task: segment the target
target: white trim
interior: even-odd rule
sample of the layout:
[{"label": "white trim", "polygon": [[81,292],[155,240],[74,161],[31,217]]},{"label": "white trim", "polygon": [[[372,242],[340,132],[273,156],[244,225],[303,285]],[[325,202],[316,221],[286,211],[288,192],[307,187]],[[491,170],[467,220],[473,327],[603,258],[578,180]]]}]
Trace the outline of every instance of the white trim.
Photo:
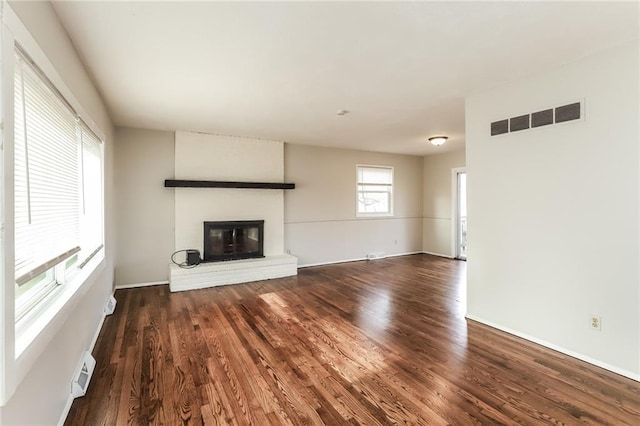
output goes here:
[{"label": "white trim", "polygon": [[[361,258],[357,258],[342,260],[323,262],[314,263],[308,264],[298,265],[298,269],[310,267],[330,265],[336,264],[356,262],[363,261],[369,261],[365,256]],[[418,254],[422,254],[426,252],[420,251],[412,251],[414,252],[409,252],[385,255],[385,258],[406,256],[411,255]]]},{"label": "white trim", "polygon": [[73,395],[69,392],[69,396],[66,402],[61,416],[58,421],[57,426],[63,426],[65,422],[71,408],[74,399]]},{"label": "white trim", "polygon": [[[88,265],[82,272],[87,276],[75,285],[64,285],[57,298],[52,297],[46,315],[52,314],[46,325],[43,320],[35,322],[28,328],[29,338],[22,334],[16,333],[16,326],[14,308],[14,286],[5,283],[13,283],[15,279],[14,267],[5,267],[1,274],[4,281],[4,297],[0,312],[3,316],[2,327],[2,364],[0,382],[0,406],[7,404],[26,375],[71,314],[79,300],[95,283],[105,269],[106,261],[105,256],[93,259],[97,263]],[[2,79],[3,148],[2,157],[3,167],[2,230],[4,239],[2,247],[13,247],[14,222],[13,213],[13,108],[13,91],[14,43],[18,42],[23,49],[40,68],[72,106],[87,125],[97,136],[104,140],[104,134],[90,117],[59,74],[45,53],[13,10],[8,2],[2,0]],[[4,266],[14,264],[14,250],[4,250],[1,262]]]},{"label": "white trim", "polygon": [[[0,153],[2,164],[0,178],[0,208],[2,255],[0,259],[0,267],[2,282],[0,282],[0,322],[1,326],[0,331],[0,385],[0,408],[6,404],[16,389],[15,354],[15,285],[2,285],[6,283],[13,283],[15,267],[7,266],[15,263],[13,250],[6,250],[6,247],[14,247],[13,230],[13,212],[14,208],[13,199],[13,158],[14,154],[13,143],[7,143],[13,140],[14,127],[13,80],[13,55],[2,54],[0,77],[1,105],[0,109],[2,126],[2,149]],[[13,52],[13,37],[7,26],[2,24],[1,52]],[[10,9],[5,0],[1,3],[3,18]]]},{"label": "white trim", "polygon": [[488,326],[504,332],[540,345],[596,366],[636,381],[640,381],[640,373],[635,373],[620,368],[585,355],[565,348],[541,339],[514,330],[483,319],[474,315],[467,314],[465,318]]},{"label": "white trim", "polygon": [[321,262],[308,264],[298,265],[298,269],[317,266],[322,266],[335,264],[346,263],[362,261],[366,261],[367,260],[364,256],[363,258],[356,258],[344,260],[331,261],[325,262]]},{"label": "white trim", "polygon": [[151,286],[162,285],[168,285],[170,281],[166,281],[146,282],[140,283],[122,284],[114,286],[116,290],[121,289],[138,288]]},{"label": "white trim", "polygon": [[466,167],[457,167],[451,169],[451,216],[451,254],[450,258],[456,258],[458,253],[458,246],[457,242],[458,238],[458,201],[459,197],[458,192],[458,182],[457,175],[460,173],[466,173]]},{"label": "white trim", "polygon": [[438,217],[424,216],[420,219],[426,220],[424,219],[433,220],[445,220],[449,221],[453,220],[449,217]]},{"label": "white trim", "polygon": [[[70,391],[67,401],[57,424],[59,426],[63,426],[69,413],[71,407],[73,402],[74,398]],[[103,326],[105,320],[107,315],[103,313],[100,321],[92,339],[89,347],[88,352],[92,353],[95,347],[98,338]]]},{"label": "white trim", "polygon": [[[107,315],[103,311],[102,317],[98,325],[90,344],[88,350],[91,354],[96,344],[100,333]],[[113,294],[109,295],[113,297]]]},{"label": "white trim", "polygon": [[380,217],[367,217],[363,218],[361,217],[338,219],[312,220],[307,220],[284,222],[283,221],[284,225],[312,224],[319,223],[349,222],[359,222],[365,220],[409,220],[414,219],[421,220],[426,218],[429,219],[443,219],[450,220],[450,218],[433,218],[421,216],[382,216]]},{"label": "white trim", "polygon": [[445,258],[452,259],[456,259],[453,256],[439,253],[425,251],[420,252],[424,254],[431,255]]},{"label": "white trim", "polygon": [[420,251],[407,252],[403,253],[393,254],[389,254],[384,257],[388,258],[393,257],[398,257],[412,255],[419,254],[423,254],[423,251],[420,250]]},{"label": "white trim", "polygon": [[96,256],[82,269],[78,271],[72,280],[60,286],[46,298],[29,314],[15,323],[16,334],[15,341],[15,354],[16,360],[21,360],[24,352],[31,349],[31,347],[41,334],[44,334],[51,321],[64,309],[66,304],[80,292],[84,293],[87,290],[81,290],[89,280],[91,282],[90,287],[96,281],[99,275],[104,270],[106,263],[103,249],[98,253],[102,256]]}]

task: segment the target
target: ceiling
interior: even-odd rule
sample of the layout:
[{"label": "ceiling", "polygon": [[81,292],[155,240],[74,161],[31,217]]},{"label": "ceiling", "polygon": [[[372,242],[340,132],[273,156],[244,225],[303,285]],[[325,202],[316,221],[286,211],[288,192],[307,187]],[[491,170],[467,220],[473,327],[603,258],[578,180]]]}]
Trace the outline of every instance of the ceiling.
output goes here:
[{"label": "ceiling", "polygon": [[[185,130],[278,140],[286,142],[418,155],[461,149],[464,145],[464,98],[471,93],[516,80],[568,63],[603,49],[638,38],[638,4],[605,2],[498,2],[320,3],[121,2],[57,2],[53,6],[97,85],[116,125],[152,129]],[[429,135],[448,134],[450,142],[438,148],[425,143]],[[337,110],[348,110],[346,115],[336,115]]]}]

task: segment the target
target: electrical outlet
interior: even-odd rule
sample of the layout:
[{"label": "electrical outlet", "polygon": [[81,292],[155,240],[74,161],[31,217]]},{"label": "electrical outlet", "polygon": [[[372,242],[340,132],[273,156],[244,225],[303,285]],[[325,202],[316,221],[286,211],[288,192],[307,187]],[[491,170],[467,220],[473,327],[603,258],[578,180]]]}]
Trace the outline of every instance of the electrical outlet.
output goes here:
[{"label": "electrical outlet", "polygon": [[366,259],[369,260],[382,259],[385,257],[385,253],[383,252],[375,252],[373,253],[369,253],[366,255]]},{"label": "electrical outlet", "polygon": [[592,315],[590,318],[590,323],[591,329],[597,331],[601,331],[601,325],[602,327],[601,321],[601,317],[596,315]]}]

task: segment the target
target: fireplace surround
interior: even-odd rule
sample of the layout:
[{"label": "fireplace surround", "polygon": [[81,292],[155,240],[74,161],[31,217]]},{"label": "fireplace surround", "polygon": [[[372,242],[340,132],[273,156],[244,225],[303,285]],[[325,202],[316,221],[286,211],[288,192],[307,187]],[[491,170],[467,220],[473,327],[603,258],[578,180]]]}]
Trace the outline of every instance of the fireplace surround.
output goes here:
[{"label": "fireplace surround", "polygon": [[256,258],[260,258],[264,257],[263,249],[264,245],[264,220],[254,220],[250,221],[210,221],[204,222],[204,247],[203,262],[212,262]]},{"label": "fireplace surround", "polygon": [[[189,269],[181,268],[173,263],[169,264],[170,291],[183,291],[293,276],[297,275],[297,258],[287,253],[284,244],[284,191],[294,186],[284,182],[284,142],[177,131],[175,135],[175,170],[171,179],[180,181],[167,184],[175,194],[175,248],[197,248],[211,260],[210,249],[203,238],[203,225],[205,221],[240,221],[258,219],[264,220],[263,257],[257,252],[246,255],[257,257],[226,261],[207,261]],[[230,249],[216,260],[234,259]],[[192,182],[193,178],[202,181]]]}]

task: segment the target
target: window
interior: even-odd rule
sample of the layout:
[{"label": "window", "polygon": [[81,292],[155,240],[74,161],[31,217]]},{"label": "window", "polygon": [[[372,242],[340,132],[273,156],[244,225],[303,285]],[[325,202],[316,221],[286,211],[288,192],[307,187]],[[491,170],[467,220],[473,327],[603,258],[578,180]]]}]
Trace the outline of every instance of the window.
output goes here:
[{"label": "window", "polygon": [[357,216],[391,216],[393,213],[392,206],[393,202],[393,167],[357,165]]},{"label": "window", "polygon": [[102,142],[89,128],[41,71],[20,48],[16,46],[15,58],[14,87],[14,219],[16,306],[16,320],[21,319],[59,286],[64,284],[102,248],[103,235],[102,202]]}]

